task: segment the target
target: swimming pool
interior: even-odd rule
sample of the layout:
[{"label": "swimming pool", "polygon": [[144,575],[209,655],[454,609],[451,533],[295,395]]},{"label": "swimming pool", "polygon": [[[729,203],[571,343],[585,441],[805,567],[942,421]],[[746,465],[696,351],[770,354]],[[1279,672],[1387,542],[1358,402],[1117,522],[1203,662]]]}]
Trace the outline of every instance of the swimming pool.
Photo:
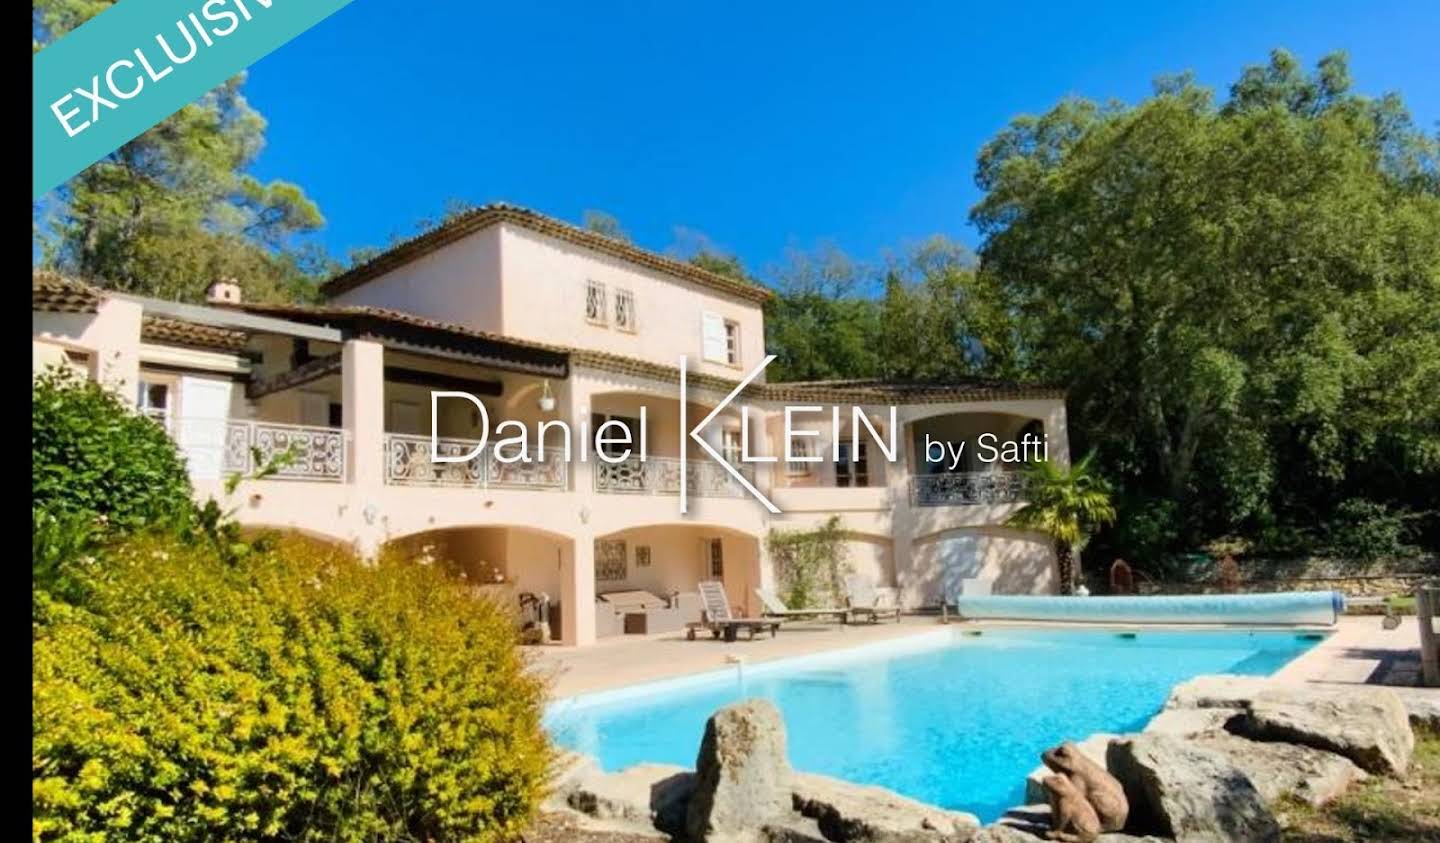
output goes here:
[{"label": "swimming pool", "polygon": [[1205,672],[1269,675],[1315,644],[1323,636],[1291,631],[1213,631],[985,630],[983,634],[949,627],[898,641],[717,672],[556,701],[547,711],[546,725],[559,745],[595,756],[608,772],[646,761],[693,766],[706,719],[720,706],[748,697],[765,697],[776,703],[785,717],[791,763],[797,769],[885,787],[921,801],[976,814],[986,823],[1023,801],[1025,776],[1038,764],[1040,751],[1064,739],[1079,740],[1093,733],[1137,731],[1157,712],[1175,684]]}]

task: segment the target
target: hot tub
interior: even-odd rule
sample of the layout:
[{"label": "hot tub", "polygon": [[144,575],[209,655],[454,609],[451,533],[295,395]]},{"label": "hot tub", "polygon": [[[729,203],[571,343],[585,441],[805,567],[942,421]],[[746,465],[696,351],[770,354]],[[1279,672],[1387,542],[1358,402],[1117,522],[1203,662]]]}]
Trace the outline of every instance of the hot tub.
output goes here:
[{"label": "hot tub", "polygon": [[955,598],[956,611],[965,619],[1060,621],[1069,622],[1185,624],[1333,625],[1345,607],[1345,595],[1332,591],[1250,594],[1146,596],[1060,596],[1014,595],[964,596]]}]

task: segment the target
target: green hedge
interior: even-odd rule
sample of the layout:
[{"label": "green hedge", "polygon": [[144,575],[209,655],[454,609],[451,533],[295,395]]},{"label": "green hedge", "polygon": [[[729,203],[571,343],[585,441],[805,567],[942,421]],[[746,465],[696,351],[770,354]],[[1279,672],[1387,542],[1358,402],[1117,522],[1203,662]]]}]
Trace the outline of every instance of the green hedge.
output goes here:
[{"label": "green hedge", "polygon": [[35,841],[457,841],[509,840],[528,823],[539,798],[551,753],[540,725],[544,686],[525,669],[508,614],[496,604],[466,596],[435,569],[389,560],[368,568],[346,553],[292,541],[228,564],[210,546],[143,537],[106,550],[82,569],[84,604],[75,606],[37,591],[34,604],[33,819]]},{"label": "green hedge", "polygon": [[107,531],[123,532],[165,525],[192,512],[192,491],[183,459],[162,427],[133,410],[105,388],[62,369],[51,369],[34,378],[32,385],[32,492],[34,509],[64,522],[79,519],[103,521]]}]

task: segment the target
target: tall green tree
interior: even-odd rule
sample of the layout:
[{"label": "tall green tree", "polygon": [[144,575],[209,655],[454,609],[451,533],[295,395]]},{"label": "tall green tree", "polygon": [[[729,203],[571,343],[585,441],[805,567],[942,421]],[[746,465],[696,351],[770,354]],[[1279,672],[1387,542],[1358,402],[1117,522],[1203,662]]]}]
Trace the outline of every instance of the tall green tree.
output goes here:
[{"label": "tall green tree", "polygon": [[[99,279],[118,289],[178,299],[198,300],[210,281],[230,275],[242,281],[250,298],[281,299],[310,296],[315,278],[327,265],[324,253],[298,244],[296,236],[319,228],[324,221],[317,207],[296,184],[279,180],[263,182],[247,172],[263,147],[266,122],[241,93],[245,77],[241,73],[78,174],[35,207],[36,227],[42,261],[56,268]],[[36,0],[32,8],[33,49],[37,51],[112,5],[111,0]]]},{"label": "tall green tree", "polygon": [[1400,508],[1440,494],[1440,157],[1435,140],[1415,128],[1397,96],[1368,99],[1353,92],[1344,55],[1329,55],[1307,74],[1290,54],[1277,50],[1266,65],[1245,69],[1223,105],[1186,75],[1161,79],[1151,97],[1133,106],[1068,98],[1043,115],[1018,118],[981,150],[977,180],[985,195],[970,215],[983,234],[982,272],[995,277],[1007,312],[1014,316],[1015,359],[1036,377],[1070,384],[1071,436],[1097,446],[1104,469],[1122,485],[1127,518],[1165,529],[1172,547],[1226,534],[1256,535],[1323,522],[1346,500],[1367,499]]},{"label": "tall green tree", "polygon": [[769,370],[769,379],[776,381],[839,379],[873,376],[878,370],[878,350],[875,343],[878,329],[878,308],[874,299],[857,294],[868,279],[868,270],[855,262],[834,246],[827,244],[809,252],[796,249],[787,250],[785,261],[771,271],[777,294],[766,306],[766,347],[778,357]]}]

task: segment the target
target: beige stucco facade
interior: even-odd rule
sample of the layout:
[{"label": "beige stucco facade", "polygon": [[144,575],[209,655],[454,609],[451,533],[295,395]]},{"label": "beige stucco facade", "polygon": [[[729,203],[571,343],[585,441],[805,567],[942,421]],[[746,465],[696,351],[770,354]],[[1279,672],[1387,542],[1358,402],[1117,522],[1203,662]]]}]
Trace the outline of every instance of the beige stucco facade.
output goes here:
[{"label": "beige stucco facade", "polygon": [[[932,391],[901,403],[845,402],[843,390],[797,401],[752,389],[724,408],[700,436],[718,452],[733,458],[742,440],[748,454],[775,461],[743,465],[746,478],[781,511],[772,513],[683,434],[726,400],[730,388],[763,360],[763,312],[758,298],[604,251],[503,220],[464,235],[334,295],[334,311],[199,308],[108,295],[86,312],[55,312],[37,298],[33,327],[34,366],[68,365],[109,384],[170,428],[189,461],[197,496],[222,498],[226,476],[251,471],[250,451],[298,450],[299,460],[270,479],[243,481],[225,503],[247,527],[290,528],[373,555],[388,546],[451,559],[472,580],[507,596],[543,592],[558,603],[564,643],[583,646],[596,640],[596,593],[641,588],[663,597],[719,577],[737,611],[760,612],[754,590],[777,582],[764,542],[769,531],[807,529],[839,517],[849,569],[869,577],[908,609],[936,605],[962,576],[990,579],[997,592],[1051,592],[1056,586],[1053,551],[1043,538],[1001,526],[1022,505],[1012,464],[937,466],[923,454],[926,434],[957,441],[1038,431],[1055,461],[1069,461],[1064,395],[1020,390]],[[560,422],[569,427],[574,448],[591,423],[619,417],[635,425],[643,411],[646,456],[615,465],[560,448]],[[532,434],[549,423],[545,462],[500,464],[495,445],[502,421],[517,422]],[[634,296],[628,329],[586,318],[585,293],[591,283]],[[706,313],[739,327],[736,364],[705,359]],[[470,463],[433,463],[432,444],[453,455],[470,452],[483,432],[478,410],[468,398],[431,399],[436,390],[473,394],[489,420],[489,444]],[[786,406],[820,407],[789,416],[821,460],[801,466],[784,462]],[[207,333],[194,343],[156,329],[157,318],[224,331],[228,347]],[[445,323],[440,328],[371,315],[381,309]],[[865,461],[848,452],[857,421],[864,416]],[[691,376],[683,405],[676,371],[682,357]],[[678,488],[682,452],[686,461],[684,510]],[[597,547],[610,561],[597,567]],[[847,459],[834,462],[839,442]]]}]

